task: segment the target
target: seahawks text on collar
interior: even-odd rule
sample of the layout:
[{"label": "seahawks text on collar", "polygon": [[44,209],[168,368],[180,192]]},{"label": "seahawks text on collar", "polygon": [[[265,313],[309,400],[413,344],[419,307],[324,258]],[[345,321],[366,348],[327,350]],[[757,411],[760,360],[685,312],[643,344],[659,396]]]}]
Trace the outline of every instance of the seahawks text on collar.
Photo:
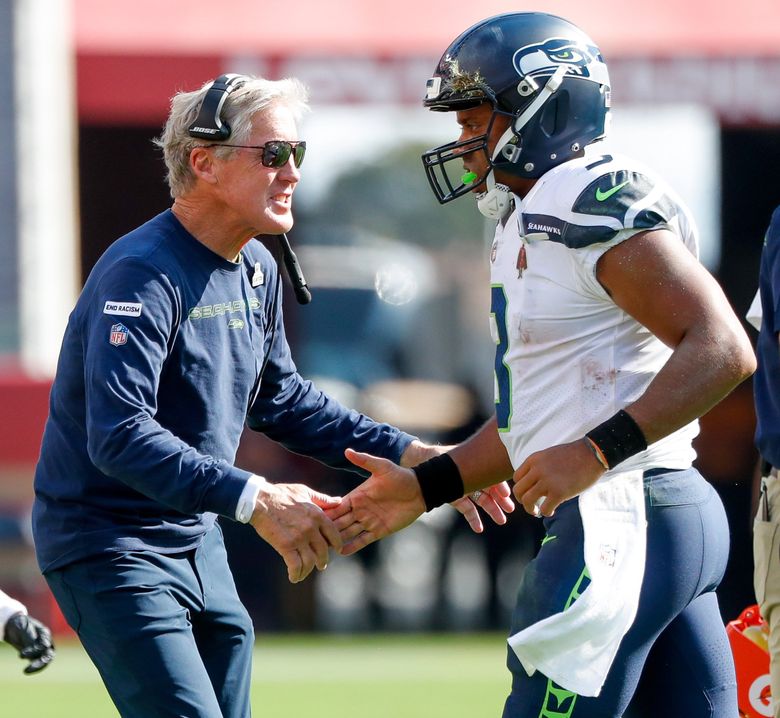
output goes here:
[{"label": "seahawks text on collar", "polygon": [[529,222],[527,226],[527,231],[544,232],[551,234],[561,235],[561,229],[558,227],[547,225],[540,224],[535,222]]}]

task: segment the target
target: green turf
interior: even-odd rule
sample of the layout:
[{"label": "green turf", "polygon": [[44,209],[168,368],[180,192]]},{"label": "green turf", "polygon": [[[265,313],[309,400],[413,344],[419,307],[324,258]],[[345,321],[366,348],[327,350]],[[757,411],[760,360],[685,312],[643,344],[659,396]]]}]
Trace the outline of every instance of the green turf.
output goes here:
[{"label": "green turf", "polygon": [[[255,656],[252,701],[254,718],[399,718],[499,716],[510,680],[505,667],[505,641],[501,635],[463,635],[411,636],[387,635],[356,637],[312,636],[297,637],[259,636]],[[5,643],[0,648],[0,716],[32,718],[113,718],[117,715],[94,669],[77,642],[59,646],[56,661],[40,675],[24,676],[21,672],[22,663]]]}]

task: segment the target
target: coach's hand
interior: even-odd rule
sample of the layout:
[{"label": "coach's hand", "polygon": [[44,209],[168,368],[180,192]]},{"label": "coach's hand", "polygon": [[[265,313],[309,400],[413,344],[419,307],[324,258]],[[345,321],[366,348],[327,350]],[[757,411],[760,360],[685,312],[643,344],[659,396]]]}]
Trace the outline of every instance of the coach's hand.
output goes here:
[{"label": "coach's hand", "polygon": [[304,580],[315,567],[323,571],[328,564],[329,548],[341,551],[342,543],[338,530],[322,509],[337,507],[342,499],[317,492],[302,484],[280,484],[264,483],[260,490],[250,522],[261,537],[265,540],[281,555],[287,567],[290,582],[295,583]]},{"label": "coach's hand", "polygon": [[32,674],[42,670],[52,661],[55,655],[54,646],[50,630],[39,621],[19,611],[9,618],[5,627],[4,640],[19,651],[19,658],[31,661],[24,669],[24,674]]}]

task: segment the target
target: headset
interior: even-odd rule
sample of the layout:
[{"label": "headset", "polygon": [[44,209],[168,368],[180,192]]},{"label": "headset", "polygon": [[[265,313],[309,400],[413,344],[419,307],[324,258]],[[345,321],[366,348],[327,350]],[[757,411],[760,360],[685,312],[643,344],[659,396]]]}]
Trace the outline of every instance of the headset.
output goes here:
[{"label": "headset", "polygon": [[240,74],[231,73],[221,75],[215,79],[208,90],[195,120],[188,128],[188,132],[191,137],[202,139],[221,141],[227,140],[230,136],[231,130],[228,124],[222,121],[221,115],[224,104],[231,93],[243,85],[250,78]]},{"label": "headset", "polygon": [[[226,101],[231,93],[246,83],[250,78],[245,75],[233,73],[221,74],[214,80],[208,90],[195,120],[188,128],[188,134],[194,138],[216,141],[224,141],[230,138],[231,128],[222,118],[222,112]],[[311,294],[295,254],[292,249],[286,234],[281,234],[280,240],[283,262],[297,300],[301,304],[308,304],[311,300]]]}]

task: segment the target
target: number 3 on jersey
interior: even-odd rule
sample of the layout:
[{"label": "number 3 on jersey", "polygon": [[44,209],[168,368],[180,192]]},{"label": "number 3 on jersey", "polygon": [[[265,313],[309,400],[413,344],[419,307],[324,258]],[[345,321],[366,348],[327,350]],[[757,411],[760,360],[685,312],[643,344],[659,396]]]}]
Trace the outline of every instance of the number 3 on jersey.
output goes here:
[{"label": "number 3 on jersey", "polygon": [[494,338],[496,342],[496,350],[494,367],[496,384],[495,391],[496,417],[499,431],[506,431],[510,430],[512,409],[511,400],[511,374],[508,366],[505,362],[505,358],[508,348],[508,337],[506,317],[507,300],[503,285],[491,285],[491,322],[494,326]]}]

